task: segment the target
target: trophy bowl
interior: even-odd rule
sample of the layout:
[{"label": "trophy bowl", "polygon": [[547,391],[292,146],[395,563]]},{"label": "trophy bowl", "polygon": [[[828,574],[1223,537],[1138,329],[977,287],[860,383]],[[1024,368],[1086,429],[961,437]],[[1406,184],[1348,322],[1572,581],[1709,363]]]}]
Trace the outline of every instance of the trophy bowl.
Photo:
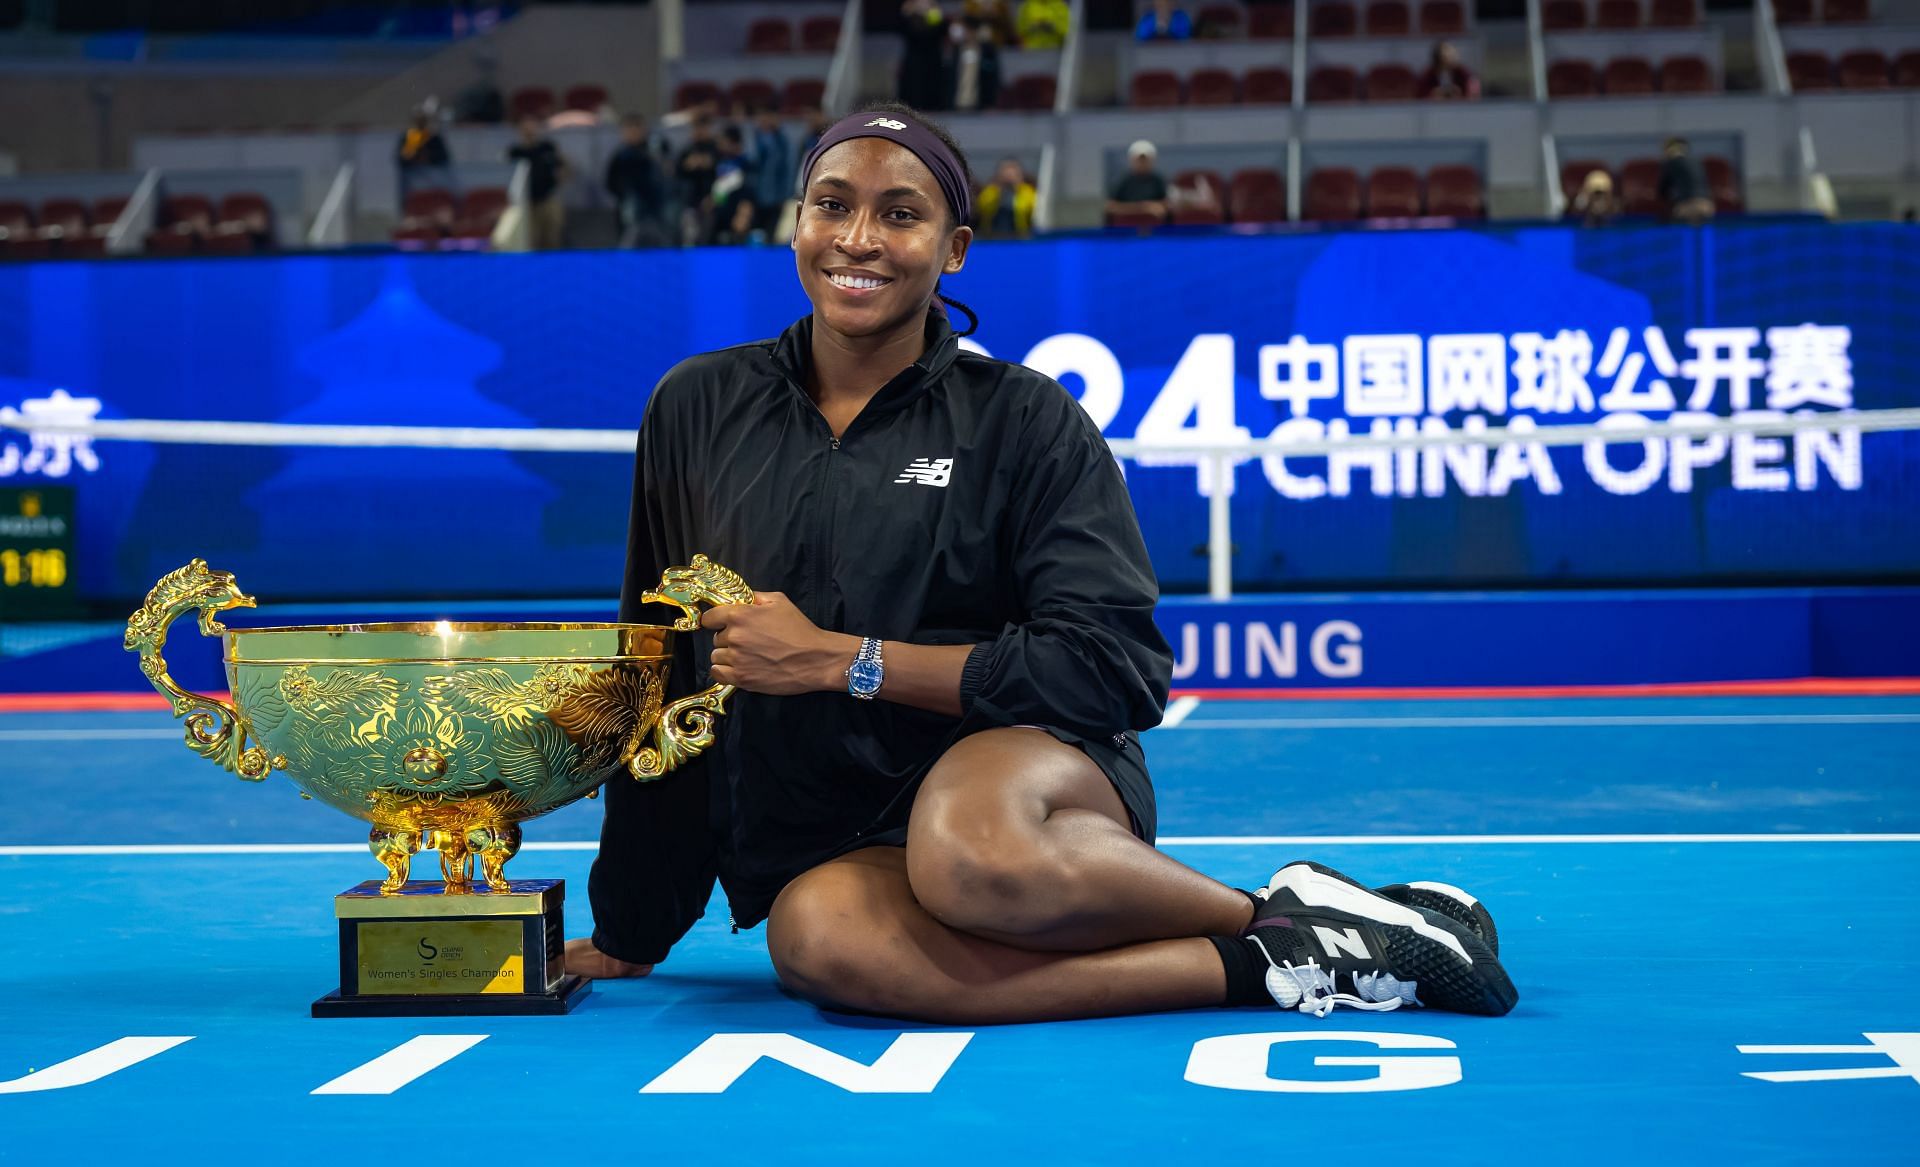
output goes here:
[{"label": "trophy bowl", "polygon": [[[186,724],[186,746],[244,779],[258,781],[283,770],[303,794],[370,823],[369,846],[388,873],[378,890],[389,897],[405,890],[412,857],[421,850],[438,851],[445,893],[473,892],[473,859],[489,892],[509,892],[504,867],[520,847],[522,823],[588,795],[623,772],[640,781],[658,779],[709,746],[732,686],[718,685],[663,706],[675,632],[696,630],[702,605],[752,603],[753,592],[736,574],[697,555],[690,566],[670,568],[642,600],[675,605],[682,614],[670,625],[618,623],[510,623],[445,621],[227,629],[214,618],[223,610],[256,606],[228,573],[211,570],[199,558],[160,579],[128,624],[124,647],[139,654],[141,670]],[[170,624],[194,610],[203,635],[222,637],[231,703],[184,690],[171,679],[162,652]]]}]

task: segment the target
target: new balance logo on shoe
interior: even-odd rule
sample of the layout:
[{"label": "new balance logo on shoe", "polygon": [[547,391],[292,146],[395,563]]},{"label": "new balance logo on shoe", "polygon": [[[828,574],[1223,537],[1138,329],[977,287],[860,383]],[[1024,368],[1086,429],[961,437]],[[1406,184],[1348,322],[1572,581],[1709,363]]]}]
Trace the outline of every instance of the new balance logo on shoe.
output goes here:
[{"label": "new balance logo on shoe", "polygon": [[949,485],[954,458],[924,459],[915,459],[894,481],[897,485],[916,482],[924,485],[943,488]]},{"label": "new balance logo on shoe", "polygon": [[905,124],[897,120],[880,117],[870,121],[862,128],[871,128],[877,126],[896,131],[902,131],[907,128]]},{"label": "new balance logo on shoe", "polygon": [[1349,928],[1338,931],[1322,925],[1315,925],[1313,930],[1323,950],[1331,957],[1348,956],[1362,960],[1374,959],[1357,929]]}]

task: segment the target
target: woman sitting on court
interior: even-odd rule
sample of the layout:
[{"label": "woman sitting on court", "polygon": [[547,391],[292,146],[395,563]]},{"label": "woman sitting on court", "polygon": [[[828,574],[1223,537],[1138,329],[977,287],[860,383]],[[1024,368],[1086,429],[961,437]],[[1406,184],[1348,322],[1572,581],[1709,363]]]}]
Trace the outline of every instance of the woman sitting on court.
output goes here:
[{"label": "woman sitting on court", "polygon": [[880,105],[840,120],[802,163],[803,199],[792,247],[812,312],[777,338],[692,357],[668,372],[649,400],[639,433],[622,620],[658,619],[637,598],[666,569],[704,552],[760,589],[753,604],[708,610],[711,647],[680,638],[670,697],[693,691],[705,678],[739,687],[714,747],[689,767],[654,783],[609,782],[601,848],[590,877],[596,932],[567,946],[569,968],[596,977],[646,975],[702,914],[717,876],[739,927],[766,921],[771,962],[788,989],[824,1007],[955,1024],[1032,1021],[1229,1004],[1276,1004],[1322,1014],[1339,1004],[1381,1010],[1411,1003],[1483,1014],[1505,1014],[1516,994],[1492,952],[1492,922],[1472,898],[1439,884],[1401,885],[1377,894],[1317,864],[1289,864],[1251,895],[1216,881],[1154,849],[1155,805],[1138,733],[1161,721],[1172,657],[1152,618],[1158,586],[1120,473],[1099,431],[1060,384],[1027,368],[962,350],[939,287],[967,261],[972,177],[945,132],[902,105]]}]

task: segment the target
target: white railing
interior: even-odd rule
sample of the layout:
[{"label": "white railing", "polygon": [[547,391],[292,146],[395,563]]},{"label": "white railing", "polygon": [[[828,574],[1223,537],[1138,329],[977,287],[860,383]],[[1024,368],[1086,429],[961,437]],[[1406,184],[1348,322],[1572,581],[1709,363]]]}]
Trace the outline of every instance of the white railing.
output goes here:
[{"label": "white railing", "polygon": [[145,233],[154,223],[158,187],[161,180],[161,171],[157,168],[149,168],[126,205],[109,230],[105,242],[107,252],[114,255],[129,254],[139,251],[143,245]]},{"label": "white railing", "polygon": [[344,162],[338,169],[307,236],[307,246],[315,248],[340,248],[350,242],[352,195],[356,168],[352,162]]},{"label": "white railing", "polygon": [[864,12],[861,0],[847,0],[843,10],[839,35],[823,92],[822,103],[823,112],[835,118],[850,112],[859,98],[862,81],[862,43]]}]

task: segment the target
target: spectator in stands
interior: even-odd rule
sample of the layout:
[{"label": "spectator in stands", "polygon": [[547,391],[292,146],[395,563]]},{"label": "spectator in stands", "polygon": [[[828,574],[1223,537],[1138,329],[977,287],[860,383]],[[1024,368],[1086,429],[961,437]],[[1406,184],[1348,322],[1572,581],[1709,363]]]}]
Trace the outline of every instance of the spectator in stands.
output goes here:
[{"label": "spectator in stands", "polygon": [[999,51],[990,31],[981,22],[969,17],[958,23],[959,39],[954,51],[953,67],[950,72],[953,87],[947,107],[957,111],[974,111],[992,108],[997,100],[1000,81]]},{"label": "spectator in stands", "polygon": [[1186,40],[1192,36],[1191,19],[1175,0],[1153,0],[1151,8],[1141,19],[1136,28],[1136,39],[1141,41],[1160,40]]},{"label": "spectator in stands", "polygon": [[718,153],[711,192],[711,211],[706,242],[712,245],[730,245],[748,242],[755,221],[754,178],[743,133],[737,126],[728,125],[721,130],[718,140]]},{"label": "spectator in stands", "polygon": [[437,104],[430,98],[414,110],[408,126],[401,136],[396,153],[402,201],[414,190],[435,186],[452,187],[449,152],[437,122]]},{"label": "spectator in stands", "polygon": [[1023,0],[1018,13],[1017,26],[1018,43],[1022,48],[1034,50],[1056,50],[1063,47],[1069,30],[1071,9],[1067,0]]},{"label": "spectator in stands", "polygon": [[1129,214],[1145,214],[1155,216],[1164,223],[1168,214],[1168,186],[1164,178],[1157,170],[1157,148],[1149,141],[1142,139],[1129,146],[1129,170],[1116,184],[1106,207],[1106,215]]},{"label": "spectator in stands", "polygon": [[710,218],[712,193],[719,156],[719,149],[711,119],[701,116],[692,122],[690,141],[682,150],[676,164],[681,210],[681,242],[685,245],[697,244],[704,240]]},{"label": "spectator in stands", "polygon": [[1429,66],[1421,78],[1418,92],[1421,98],[1435,100],[1477,99],[1481,93],[1480,84],[1476,76],[1465,64],[1455,46],[1448,42],[1439,42],[1433,49]]},{"label": "spectator in stands", "polygon": [[666,242],[660,177],[650,146],[647,120],[639,114],[629,114],[621,119],[621,145],[609,160],[604,183],[616,206],[621,230],[620,247],[662,247]]},{"label": "spectator in stands", "polygon": [[1668,204],[1670,220],[1692,226],[1700,225],[1713,217],[1716,210],[1707,176],[1700,162],[1691,155],[1689,143],[1683,138],[1675,137],[1667,140],[1664,147],[1665,156],[1659,173],[1657,190],[1660,198]]},{"label": "spectator in stands", "polygon": [[1010,7],[1009,0],[964,0],[963,19],[977,23],[983,30],[985,38],[997,46],[1014,47],[1019,44],[1017,28]]},{"label": "spectator in stands", "polygon": [[515,163],[524,162],[528,164],[527,207],[530,247],[534,250],[556,249],[564,245],[565,211],[560,190],[569,172],[567,163],[551,140],[545,137],[543,123],[538,117],[526,116],[518,121],[518,140],[507,150],[507,160]]},{"label": "spectator in stands", "polygon": [[[797,156],[803,158],[810,154],[821,137],[831,126],[833,121],[822,110],[814,109],[808,113],[808,128]],[[798,197],[796,189],[794,197]]]},{"label": "spectator in stands", "polygon": [[753,194],[755,207],[755,227],[764,239],[774,237],[780,219],[794,195],[797,162],[791,139],[787,135],[776,107],[768,104],[756,111],[752,147]]},{"label": "spectator in stands", "polygon": [[900,66],[898,91],[901,102],[917,110],[934,111],[944,109],[950,90],[946,69],[950,33],[944,11],[931,0],[905,0],[902,6],[902,33],[905,44]]},{"label": "spectator in stands", "polygon": [[1570,207],[1571,214],[1587,227],[1601,227],[1609,225],[1620,212],[1620,206],[1611,176],[1606,170],[1594,169],[1587,174]]},{"label": "spectator in stands", "polygon": [[506,120],[505,99],[495,80],[497,59],[490,50],[483,50],[474,59],[479,72],[475,80],[458,94],[454,102],[454,115],[457,122],[497,125]]},{"label": "spectator in stands", "polygon": [[999,162],[992,182],[980,191],[975,201],[977,231],[984,237],[1028,237],[1031,233],[1033,212],[1037,194],[1035,186],[1027,180],[1023,167],[1017,159],[1009,157]]}]

